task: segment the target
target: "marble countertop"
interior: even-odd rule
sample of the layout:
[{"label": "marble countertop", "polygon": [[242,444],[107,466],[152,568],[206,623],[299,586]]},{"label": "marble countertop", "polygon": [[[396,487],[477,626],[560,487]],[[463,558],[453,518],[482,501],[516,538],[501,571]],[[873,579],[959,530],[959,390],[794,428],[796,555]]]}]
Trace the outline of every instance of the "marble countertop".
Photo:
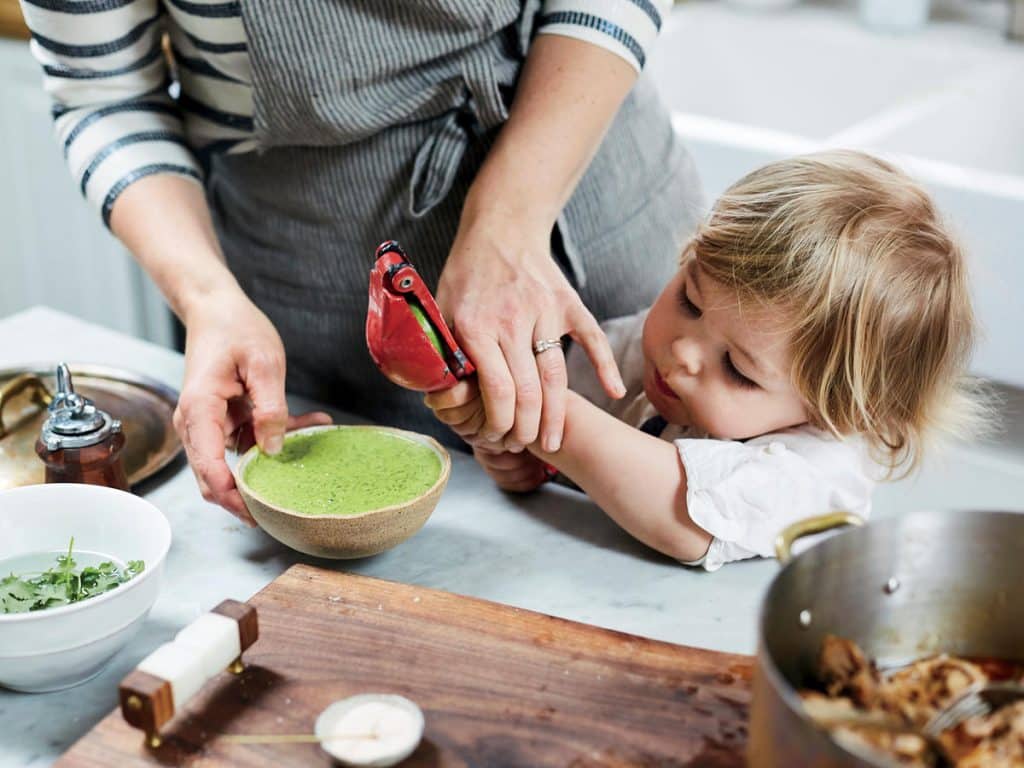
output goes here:
[{"label": "marble countertop", "polygon": [[[676,643],[743,653],[753,653],[759,598],[778,567],[771,561],[738,563],[713,574],[682,567],[651,552],[624,533],[582,495],[556,486],[525,497],[505,495],[496,488],[467,454],[454,455],[450,482],[434,514],[418,534],[389,552],[361,561],[322,561],[293,552],[258,530],[250,530],[201,497],[188,466],[181,459],[144,484],[140,491],[167,515],[174,533],[162,593],[140,632],[100,676],[78,687],[51,694],[19,694],[0,689],[0,765],[10,768],[47,766],[115,707],[117,683],[137,662],[199,614],[228,597],[245,601],[296,561],[479,597],[578,621]],[[109,365],[140,372],[179,388],[185,364],[181,355],[45,308],[35,308],[0,320],[0,368],[37,362],[63,361]],[[340,423],[355,421],[335,411]]]}]

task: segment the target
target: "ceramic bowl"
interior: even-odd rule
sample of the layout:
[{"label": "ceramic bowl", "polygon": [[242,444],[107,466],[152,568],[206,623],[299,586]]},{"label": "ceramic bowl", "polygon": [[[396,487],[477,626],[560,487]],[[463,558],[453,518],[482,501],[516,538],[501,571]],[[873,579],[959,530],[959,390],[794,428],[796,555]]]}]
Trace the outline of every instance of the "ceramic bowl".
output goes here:
[{"label": "ceramic bowl", "polygon": [[422,527],[433,511],[448,481],[451,463],[450,456],[442,445],[429,436],[400,429],[378,426],[328,425],[311,427],[290,432],[286,437],[329,430],[372,430],[386,432],[415,441],[433,450],[441,462],[441,471],[437,480],[429,489],[409,501],[352,515],[316,515],[304,513],[273,503],[257,494],[245,481],[246,467],[259,451],[256,445],[240,458],[235,468],[236,484],[251,515],[268,534],[293,549],[313,556],[332,559],[350,559],[366,557],[385,551],[408,539]]},{"label": "ceramic bowl", "polygon": [[[74,552],[79,568],[107,558],[117,561],[143,560],[146,568],[131,580],[103,594],[73,604],[25,613],[0,613],[0,686],[27,692],[53,691],[81,683],[99,674],[143,622],[159,593],[164,561],[171,542],[171,529],[163,513],[149,502],[130,493],[100,486],[62,483],[20,487],[0,492],[0,579],[11,571],[38,570],[54,565],[56,556],[67,551],[70,537],[74,537]],[[96,560],[90,560],[90,553],[96,553]]]}]

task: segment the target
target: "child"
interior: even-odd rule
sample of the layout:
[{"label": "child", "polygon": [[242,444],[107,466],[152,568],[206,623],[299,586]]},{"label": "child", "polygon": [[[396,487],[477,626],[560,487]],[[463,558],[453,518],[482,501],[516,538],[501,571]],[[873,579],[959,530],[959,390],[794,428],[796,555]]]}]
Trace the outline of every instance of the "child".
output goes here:
[{"label": "child", "polygon": [[773,554],[774,538],[789,522],[838,509],[868,515],[874,482],[916,466],[927,436],[938,429],[961,437],[977,426],[985,410],[964,375],[975,330],[963,257],[924,191],[892,166],[860,152],[825,152],[774,163],[745,176],[724,194],[684,250],[679,271],[648,311],[604,324],[628,392],[617,402],[604,393],[578,347],[567,356],[570,388],[561,448],[546,454],[537,442],[522,453],[496,452],[464,427],[481,423],[476,385],[466,383],[426,398],[436,415],[473,443],[476,458],[503,489],[528,490],[543,482],[543,461],[552,464],[582,488],[624,529],[650,546],[685,563],[715,570],[727,561]]}]

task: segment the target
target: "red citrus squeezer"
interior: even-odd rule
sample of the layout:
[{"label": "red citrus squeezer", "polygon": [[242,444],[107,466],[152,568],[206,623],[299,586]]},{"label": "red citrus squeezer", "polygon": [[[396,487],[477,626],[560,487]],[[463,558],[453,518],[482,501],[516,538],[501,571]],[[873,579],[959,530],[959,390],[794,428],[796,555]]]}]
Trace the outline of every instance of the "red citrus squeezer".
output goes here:
[{"label": "red citrus squeezer", "polygon": [[376,248],[375,262],[370,274],[366,335],[369,352],[376,365],[389,380],[405,388],[425,392],[431,392],[450,388],[460,380],[474,373],[476,369],[456,341],[424,281],[396,241],[386,241]]},{"label": "red citrus squeezer", "polygon": [[[476,372],[475,367],[459,346],[424,281],[396,241],[386,241],[376,248],[375,262],[370,274],[366,335],[368,348],[376,365],[389,380],[405,388],[425,392],[444,390]],[[553,465],[545,464],[545,480],[553,480],[559,471]]]}]

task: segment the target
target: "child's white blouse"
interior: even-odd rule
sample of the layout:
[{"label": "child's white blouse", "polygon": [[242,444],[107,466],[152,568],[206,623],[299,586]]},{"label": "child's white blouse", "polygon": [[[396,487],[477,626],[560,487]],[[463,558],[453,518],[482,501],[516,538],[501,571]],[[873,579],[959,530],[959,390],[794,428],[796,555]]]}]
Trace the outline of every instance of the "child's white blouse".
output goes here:
[{"label": "child's white blouse", "polygon": [[[798,520],[842,509],[865,517],[871,512],[870,496],[880,469],[868,454],[863,440],[856,438],[841,440],[810,426],[796,427],[742,441],[713,439],[670,423],[660,437],[675,443],[685,469],[687,488],[687,512],[694,523],[714,537],[703,559],[686,565],[700,565],[712,572],[727,562],[758,556],[774,556],[774,539],[786,526]],[[575,344],[566,355],[570,387],[617,418],[638,427],[657,413],[645,395],[642,381],[644,366],[641,339],[646,310],[635,315],[607,321],[601,325],[607,335],[628,392],[621,400],[612,400],[604,392],[582,348]]]}]

